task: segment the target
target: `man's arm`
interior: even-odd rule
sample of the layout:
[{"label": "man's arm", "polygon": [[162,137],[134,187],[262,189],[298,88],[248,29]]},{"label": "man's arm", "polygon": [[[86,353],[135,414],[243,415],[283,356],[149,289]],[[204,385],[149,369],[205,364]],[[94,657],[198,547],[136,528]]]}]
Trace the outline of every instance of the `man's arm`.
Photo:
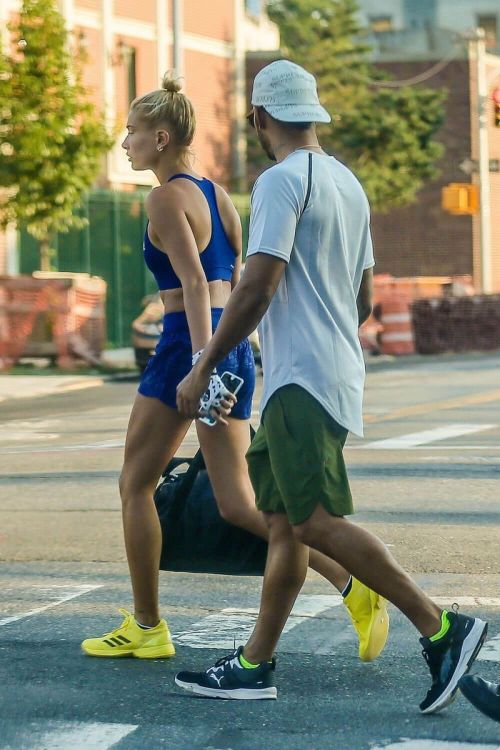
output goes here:
[{"label": "man's arm", "polygon": [[372,312],[373,300],[373,268],[369,268],[364,270],[356,302],[358,311],[359,325],[360,326],[366,321]]},{"label": "man's arm", "polygon": [[264,253],[257,253],[248,258],[243,276],[229,299],[217,328],[210,342],[206,347],[204,353],[205,367],[210,370],[220,362],[230,351],[256,328],[268,308],[278,286],[287,264],[283,260]]},{"label": "man's arm", "polygon": [[[215,332],[200,358],[189,373],[177,387],[177,404],[179,411],[187,416],[195,417],[198,413],[200,397],[207,387],[213,368],[241,341],[254,330],[266,311],[276,291],[286,266],[285,261],[265,253],[255,253],[247,260],[243,277],[232,293]],[[232,404],[228,402],[227,409],[222,411],[222,415],[229,413]],[[223,416],[217,420],[224,422]]]}]

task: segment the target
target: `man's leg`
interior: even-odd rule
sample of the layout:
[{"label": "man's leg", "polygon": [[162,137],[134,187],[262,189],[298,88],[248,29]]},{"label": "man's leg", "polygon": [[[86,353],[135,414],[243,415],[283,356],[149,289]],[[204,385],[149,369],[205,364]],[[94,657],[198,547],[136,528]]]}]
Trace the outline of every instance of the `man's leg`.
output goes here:
[{"label": "man's leg", "polygon": [[486,635],[487,625],[479,619],[440,610],[395,561],[384,544],[373,535],[344,518],[354,511],[343,453],[347,431],[330,416],[312,395],[299,386],[291,385],[278,390],[271,399],[264,416],[270,458],[275,482],[297,539],[338,562],[366,585],[391,601],[404,612],[422,634],[421,645],[432,676],[432,686],[420,707],[423,712],[429,713],[439,710],[452,701],[458,688],[458,680],[467,670],[479,651]]},{"label": "man's leg", "polygon": [[232,653],[218,661],[204,672],[179,672],[174,679],[178,686],[199,696],[250,700],[276,698],[277,694],[273,679],[275,663],[273,653],[288,617],[307,574],[309,549],[296,540],[284,513],[265,514],[269,529],[269,545],[259,613],[253,633],[244,648],[240,647]]},{"label": "man's leg", "polygon": [[407,616],[423,636],[432,636],[441,628],[441,609],[425,594],[396,561],[387,548],[376,536],[345,518],[330,515],[322,506],[318,505],[312,515],[303,523],[293,527],[293,532],[298,540],[315,548],[334,559],[351,571],[354,576],[390,601]]},{"label": "man's leg", "polygon": [[265,515],[269,528],[269,546],[258,617],[253,632],[244,648],[243,657],[253,665],[271,659],[286,622],[304,582],[307,572],[309,551],[307,546],[297,541],[289,524],[286,515],[281,513],[274,513]]},{"label": "man's leg", "polygon": [[424,656],[431,672],[432,684],[420,706],[422,713],[433,713],[441,710],[454,700],[461,677],[467,672],[480,650],[487,633],[487,624],[480,619],[440,610],[411,579],[392,557],[385,546],[372,534],[341,517],[332,516],[318,505],[311,516],[305,521],[294,526],[294,533],[299,540],[336,559],[367,585],[376,590],[396,605],[413,623],[422,634],[421,642]]}]

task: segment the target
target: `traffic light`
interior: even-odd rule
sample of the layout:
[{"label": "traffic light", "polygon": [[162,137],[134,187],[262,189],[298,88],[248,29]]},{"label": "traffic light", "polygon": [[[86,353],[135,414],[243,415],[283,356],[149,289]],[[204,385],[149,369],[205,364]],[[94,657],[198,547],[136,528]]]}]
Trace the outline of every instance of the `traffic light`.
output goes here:
[{"label": "traffic light", "polygon": [[496,127],[500,127],[500,87],[497,87],[493,92],[492,97],[494,104],[494,123]]},{"label": "traffic light", "polygon": [[452,183],[442,188],[442,199],[441,203],[443,210],[455,215],[473,215],[478,213],[479,203],[478,189],[475,184],[467,183]]}]

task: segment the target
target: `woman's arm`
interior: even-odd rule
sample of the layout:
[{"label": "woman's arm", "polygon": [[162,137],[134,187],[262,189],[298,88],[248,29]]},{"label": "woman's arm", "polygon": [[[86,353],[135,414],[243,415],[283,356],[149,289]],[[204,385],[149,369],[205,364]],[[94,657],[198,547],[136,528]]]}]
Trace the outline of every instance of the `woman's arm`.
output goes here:
[{"label": "woman's arm", "polygon": [[231,289],[232,291],[240,280],[242,263],[242,229],[241,220],[238,212],[230,197],[220,186],[215,185],[217,204],[224,228],[230,244],[235,254],[235,258],[234,269],[231,280]]},{"label": "woman's arm", "polygon": [[170,186],[160,186],[151,192],[146,201],[146,210],[152,229],[159,239],[162,250],[167,253],[172,266],[182,285],[184,305],[190,332],[193,353],[205,347],[212,335],[209,286],[201,262],[197,245],[183,206],[183,197],[178,190]]}]

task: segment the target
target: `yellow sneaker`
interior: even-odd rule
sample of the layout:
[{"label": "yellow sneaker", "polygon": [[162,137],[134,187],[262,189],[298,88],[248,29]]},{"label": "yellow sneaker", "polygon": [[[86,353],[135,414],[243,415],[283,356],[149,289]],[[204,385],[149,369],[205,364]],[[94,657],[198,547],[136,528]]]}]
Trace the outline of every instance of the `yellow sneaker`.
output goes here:
[{"label": "yellow sneaker", "polygon": [[85,639],[81,645],[84,652],[90,656],[105,657],[120,657],[131,656],[139,658],[149,658],[153,659],[170,657],[175,655],[175,650],[166,621],[162,619],[154,628],[144,629],[138,626],[133,615],[124,609],[118,610],[125,618],[121,625],[114,630],[98,638]]},{"label": "yellow sneaker", "polygon": [[387,601],[352,576],[352,589],[344,599],[344,603],[350,615],[359,638],[359,656],[362,661],[371,661],[377,658],[383,650],[387,640],[389,628],[389,615],[387,609]]}]

